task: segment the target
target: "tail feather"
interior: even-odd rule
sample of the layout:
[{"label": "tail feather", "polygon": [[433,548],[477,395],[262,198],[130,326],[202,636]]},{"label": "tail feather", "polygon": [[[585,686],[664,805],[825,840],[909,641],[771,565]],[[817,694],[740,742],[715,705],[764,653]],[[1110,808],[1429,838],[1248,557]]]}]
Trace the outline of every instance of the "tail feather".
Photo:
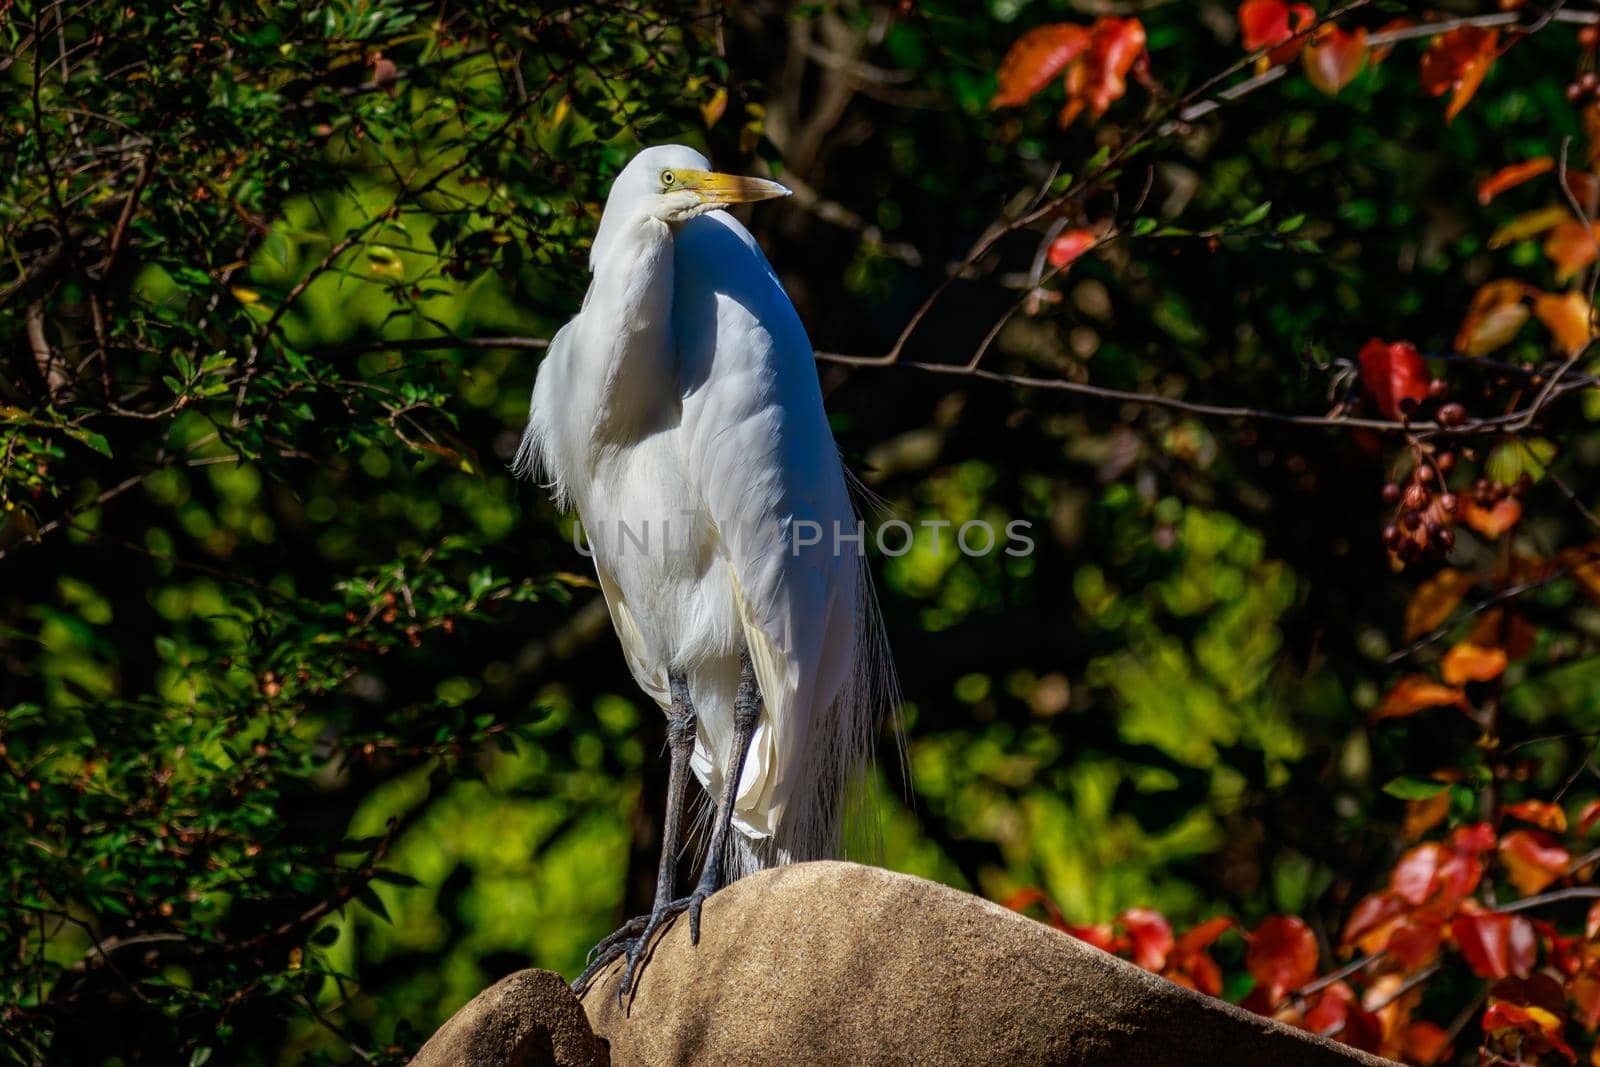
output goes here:
[{"label": "tail feather", "polygon": [[761,869],[811,860],[841,858],[845,852],[845,827],[855,821],[871,829],[869,840],[881,845],[869,782],[879,724],[887,717],[892,723],[901,761],[906,759],[897,717],[899,690],[874,594],[869,567],[859,566],[856,593],[856,652],[850,678],[813,727],[806,762],[798,767],[799,781],[785,808],[781,822],[772,838],[756,839],[736,831],[730,834],[723,859],[726,883]]}]

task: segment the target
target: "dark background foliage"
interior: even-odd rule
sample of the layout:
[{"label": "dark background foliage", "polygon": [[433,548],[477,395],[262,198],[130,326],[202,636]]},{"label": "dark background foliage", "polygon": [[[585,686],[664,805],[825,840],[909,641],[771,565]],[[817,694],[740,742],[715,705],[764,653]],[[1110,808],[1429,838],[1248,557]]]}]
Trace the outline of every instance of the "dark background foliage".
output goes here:
[{"label": "dark background foliage", "polygon": [[[530,963],[574,974],[590,944],[649,900],[660,815],[663,723],[630,683],[585,562],[543,493],[508,474],[542,344],[582,301],[588,247],[610,178],[640,144],[691,142],[728,170],[777,172],[798,194],[749,216],[821,352],[961,365],[1028,291],[984,357],[987,370],[1211,403],[1320,415],[1351,395],[1356,350],[1376,334],[1447,356],[1474,286],[1506,274],[1554,286],[1535,240],[1491,250],[1485,235],[1540,199],[1524,190],[1481,208],[1473,184],[1494,169],[1585,135],[1564,89],[1578,61],[1571,27],[1556,24],[1506,52],[1469,110],[1447,125],[1403,48],[1331,100],[1295,73],[1188,125],[1161,125],[1174,98],[1242,59],[1232,4],[1142,5],[1157,92],[1135,86],[1104,123],[1056,130],[1049,95],[1017,111],[989,111],[999,57],[1026,27],[1103,13],[1091,3],[438,4],[395,0],[133,4],[0,1],[0,344],[8,371],[0,383],[0,1058],[19,1063],[400,1062],[437,1023],[489,981]],[[878,861],[998,898],[1037,885],[1082,923],[1148,904],[1174,917],[1304,915],[1331,966],[1348,909],[1395,863],[1407,806],[1383,785],[1450,766],[1465,776],[1453,820],[1484,808],[1483,785],[1586,798],[1586,742],[1544,741],[1537,765],[1498,763],[1478,723],[1440,711],[1401,730],[1366,721],[1397,673],[1429,665],[1443,644],[1395,657],[1417,570],[1396,576],[1380,539],[1394,438],[1232,418],[904,367],[818,363],[840,447],[893,517],[1033,522],[1032,556],[968,558],[922,529],[909,553],[874,563],[906,700],[904,761],[886,733],[876,793]],[[1593,646],[1600,619],[1569,575],[1528,595],[1541,652],[1507,676],[1506,742],[1594,731],[1600,696]],[[1561,400],[1540,430],[1560,446],[1550,468],[1587,503],[1600,448],[1589,401]],[[1588,537],[1585,513],[1544,480],[1530,489],[1520,551],[1545,557]],[[1041,284],[1030,275],[1053,221],[1121,227],[1123,236]],[[972,244],[1043,191],[1072,196],[962,269]],[[1506,383],[1484,364],[1449,368],[1477,414],[1496,414]],[[1511,545],[1463,538],[1450,562],[1490,570]],[[1551,358],[1531,328],[1495,358],[1507,366]],[[946,293],[904,334],[930,293],[952,276]],[[1444,982],[1436,995],[1451,1008],[1470,995]]]}]

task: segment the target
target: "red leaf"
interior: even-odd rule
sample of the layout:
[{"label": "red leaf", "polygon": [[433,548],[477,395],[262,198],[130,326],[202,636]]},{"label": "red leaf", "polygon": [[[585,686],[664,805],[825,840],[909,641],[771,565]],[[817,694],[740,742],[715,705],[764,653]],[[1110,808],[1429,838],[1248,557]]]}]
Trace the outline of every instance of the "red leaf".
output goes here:
[{"label": "red leaf", "polygon": [[1393,892],[1369,894],[1357,905],[1347,922],[1341,938],[1341,947],[1357,946],[1365,953],[1377,952],[1385,948],[1393,932],[1403,920],[1407,909],[1406,903]]},{"label": "red leaf", "polygon": [[1245,0],[1238,7],[1237,17],[1240,26],[1243,48],[1251,53],[1267,47],[1273,49],[1266,58],[1271,65],[1281,65],[1292,60],[1304,43],[1304,33],[1315,21],[1315,11],[1306,3],[1286,3],[1281,0]]},{"label": "red leaf", "polygon": [[1297,917],[1274,916],[1266,919],[1248,937],[1249,946],[1246,955],[1246,967],[1257,982],[1268,989],[1268,997],[1275,1002],[1287,992],[1306,984],[1315,976],[1318,962],[1318,951],[1315,936],[1305,922]]},{"label": "red leaf", "polygon": [[1127,940],[1117,936],[1113,927],[1108,922],[1081,926],[1064,925],[1060,928],[1069,935],[1103,951],[1115,954],[1127,949]]},{"label": "red leaf", "polygon": [[1525,800],[1506,807],[1503,812],[1506,816],[1530,823],[1544,830],[1560,833],[1566,831],[1568,824],[1565,812],[1559,805],[1539,800]]},{"label": "red leaf", "polygon": [[1436,881],[1443,856],[1443,847],[1437,843],[1429,842],[1417,846],[1404,853],[1391,874],[1391,890],[1403,901],[1414,906],[1422,904],[1431,893]]},{"label": "red leaf", "polygon": [[1347,33],[1330,24],[1318,31],[1304,51],[1301,58],[1308,79],[1319,91],[1331,96],[1336,95],[1359,74],[1365,63],[1367,54],[1366,29],[1360,29]]},{"label": "red leaf", "polygon": [[1549,156],[1540,156],[1522,162],[1505,166],[1480,183],[1478,189],[1478,197],[1480,204],[1487,205],[1494,197],[1507,190],[1550,171],[1554,168],[1554,160]]},{"label": "red leaf", "polygon": [[1095,245],[1097,238],[1092,231],[1085,229],[1076,229],[1063,232],[1051,242],[1047,252],[1047,260],[1055,268],[1065,268]]},{"label": "red leaf", "polygon": [[1423,918],[1400,925],[1388,939],[1385,950],[1390,956],[1401,964],[1404,972],[1411,973],[1431,963],[1437,954],[1444,936],[1443,920]]},{"label": "red leaf", "polygon": [[1423,89],[1435,97],[1452,90],[1452,96],[1446,112],[1447,122],[1453,120],[1475,93],[1497,55],[1498,31],[1467,25],[1436,37],[1422,58],[1421,79]]},{"label": "red leaf", "polygon": [[1531,924],[1521,917],[1492,912],[1463,912],[1455,917],[1451,925],[1451,934],[1469,967],[1481,977],[1502,978],[1512,975],[1525,977],[1531,972],[1537,953],[1536,938]]},{"label": "red leaf", "polygon": [[1092,119],[1101,118],[1111,104],[1126,94],[1126,76],[1145,49],[1146,35],[1141,22],[1133,18],[1101,17],[1091,28],[1091,46],[1086,57],[1068,69],[1066,77],[1067,102],[1057,119],[1062,129],[1068,126],[1086,109]]},{"label": "red leaf", "polygon": [[1139,966],[1148,970],[1160,972],[1174,945],[1173,933],[1169,923],[1159,912],[1145,908],[1130,908],[1120,916],[1119,920],[1132,939],[1133,961]]},{"label": "red leaf", "polygon": [[1403,413],[1402,404],[1405,400],[1419,405],[1426,397],[1430,375],[1424,362],[1414,346],[1408,342],[1387,343],[1374,337],[1360,351],[1359,358],[1364,386],[1381,412],[1391,419],[1399,419]]},{"label": "red leaf", "polygon": [[1034,904],[1042,905],[1049,918],[1049,924],[1057,929],[1065,931],[1069,930],[1061,911],[1045,892],[1035,887],[1028,887],[1017,890],[1002,902],[1003,906],[1010,910],[1022,912]]},{"label": "red leaf", "polygon": [[1037,27],[1025,34],[1012,45],[1001,64],[998,75],[998,88],[990,103],[991,109],[1022,104],[1037,93],[1090,46],[1090,33],[1085,27],[1060,23]]},{"label": "red leaf", "polygon": [[1580,835],[1586,835],[1600,816],[1600,798],[1589,802],[1581,810],[1578,823],[1578,831]]},{"label": "red leaf", "polygon": [[1235,925],[1234,920],[1224,917],[1215,917],[1193,927],[1177,938],[1173,951],[1178,954],[1188,954],[1204,950]]},{"label": "red leaf", "polygon": [[1570,853],[1547,835],[1538,831],[1516,830],[1505,835],[1500,842],[1499,853],[1509,879],[1522,895],[1527,896],[1540,892],[1563,875],[1571,859]]}]

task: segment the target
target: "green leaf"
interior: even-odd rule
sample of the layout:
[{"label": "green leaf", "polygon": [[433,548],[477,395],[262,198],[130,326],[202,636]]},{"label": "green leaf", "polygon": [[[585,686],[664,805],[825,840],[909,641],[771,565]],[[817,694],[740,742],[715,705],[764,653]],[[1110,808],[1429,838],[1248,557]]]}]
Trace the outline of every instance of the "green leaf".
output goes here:
[{"label": "green leaf", "polygon": [[1271,207],[1271,200],[1258,205],[1244,216],[1237,221],[1236,225],[1240,227],[1254,226],[1264,220],[1269,214]]},{"label": "green leaf", "polygon": [[1430,798],[1449,788],[1448,783],[1402,775],[1390,781],[1381,788],[1384,793],[1404,800],[1421,800]]}]

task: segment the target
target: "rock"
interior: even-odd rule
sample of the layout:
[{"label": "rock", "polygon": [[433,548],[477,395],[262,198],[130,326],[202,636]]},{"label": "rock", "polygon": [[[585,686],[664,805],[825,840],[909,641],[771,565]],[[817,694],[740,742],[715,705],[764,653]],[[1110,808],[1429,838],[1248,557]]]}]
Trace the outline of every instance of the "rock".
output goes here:
[{"label": "rock", "polygon": [[1061,1064],[1125,1067],[1285,1067],[1345,1067],[1388,1062],[1185,989],[998,905],[921,879],[848,863],[824,862],[760,871],[710,898],[704,906],[699,946],[692,946],[682,916],[659,936],[642,969],[636,992],[617,1007],[620,960],[599,975],[582,1000],[595,1033],[607,1041],[616,1066],[690,1063]]},{"label": "rock", "polygon": [[474,998],[441,1027],[411,1061],[411,1067],[604,1067],[610,1062],[603,1043],[592,1032],[579,1002],[560,975],[550,971],[526,970],[507,976]]},{"label": "rock", "polygon": [[620,960],[601,973],[580,1002],[552,972],[525,971],[509,976],[474,999],[441,1028],[413,1061],[413,1067],[522,1067],[552,1064],[592,1067],[698,1063],[1105,1065],[1113,1067],[1380,1067],[1387,1062],[1182,988],[993,903],[927,881],[855,864],[826,862],[774,869],[750,876],[706,901],[699,946],[689,945],[687,922],[680,916],[660,936],[646,958],[635,993],[617,1005]]}]

